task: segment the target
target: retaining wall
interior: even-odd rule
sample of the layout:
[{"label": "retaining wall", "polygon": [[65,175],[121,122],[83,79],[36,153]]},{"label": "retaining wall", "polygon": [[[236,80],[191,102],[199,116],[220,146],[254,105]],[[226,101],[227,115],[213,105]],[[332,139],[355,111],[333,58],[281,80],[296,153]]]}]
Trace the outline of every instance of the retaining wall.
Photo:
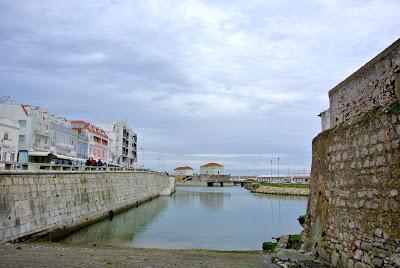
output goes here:
[{"label": "retaining wall", "polygon": [[293,195],[308,196],[309,194],[309,190],[308,188],[304,188],[284,187],[278,187],[264,186],[260,186],[253,190],[253,192],[258,193],[270,194],[287,195]]},{"label": "retaining wall", "polygon": [[18,240],[51,234],[59,234],[70,231],[103,217],[107,216],[111,210],[114,212],[134,206],[141,202],[158,196],[162,190],[169,186],[169,177],[160,173],[150,172],[141,172],[122,171],[118,172],[0,172],[0,241],[7,241]]},{"label": "retaining wall", "polygon": [[372,107],[379,106],[385,109],[397,99],[395,98],[400,98],[399,81],[396,84],[396,79],[400,79],[399,75],[400,69],[400,38],[398,40],[362,67],[339,84],[329,92],[330,106],[329,112],[330,128],[345,122],[351,122],[367,113]]},{"label": "retaining wall", "polygon": [[396,96],[395,87],[399,82],[400,62],[400,42],[399,40],[330,92],[330,108],[332,128],[321,133],[313,140],[311,181],[306,220],[303,238],[303,250],[313,251],[318,257],[328,261],[336,267],[400,267],[400,119],[399,100]]}]

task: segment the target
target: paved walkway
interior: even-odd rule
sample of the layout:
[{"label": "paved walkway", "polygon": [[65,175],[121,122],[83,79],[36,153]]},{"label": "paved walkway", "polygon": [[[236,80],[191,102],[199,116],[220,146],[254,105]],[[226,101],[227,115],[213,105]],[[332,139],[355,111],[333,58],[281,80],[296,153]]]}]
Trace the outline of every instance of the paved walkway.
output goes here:
[{"label": "paved walkway", "polygon": [[30,244],[0,244],[0,267],[150,267],[154,268],[159,267],[259,267],[278,267],[271,263],[270,256],[260,252],[224,252],[201,250],[176,250],[124,248],[75,247],[60,244],[42,243],[34,243]]}]

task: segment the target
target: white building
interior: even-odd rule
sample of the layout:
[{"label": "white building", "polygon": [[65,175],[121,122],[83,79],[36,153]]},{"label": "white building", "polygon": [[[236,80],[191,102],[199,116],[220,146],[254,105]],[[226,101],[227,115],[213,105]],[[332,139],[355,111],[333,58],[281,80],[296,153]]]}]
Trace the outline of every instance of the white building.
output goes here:
[{"label": "white building", "polygon": [[292,181],[292,177],[288,176],[277,176],[263,175],[259,175],[261,176],[257,176],[256,181],[259,182],[277,183],[291,183]]},{"label": "white building", "polygon": [[48,119],[50,127],[50,152],[61,155],[76,157],[77,155],[76,149],[77,145],[77,132],[72,129],[71,125],[71,121],[63,117],[54,115],[49,115]]},{"label": "white building", "polygon": [[292,183],[303,184],[309,184],[310,182],[310,176],[293,176],[292,179]]},{"label": "white building", "polygon": [[182,167],[178,167],[174,169],[174,173],[175,177],[180,177],[193,176],[194,174],[194,169],[192,167],[188,166],[184,166]]},{"label": "white building", "polygon": [[29,152],[49,152],[69,156],[76,156],[76,132],[72,130],[70,121],[65,119],[65,118],[49,114],[47,110],[33,105],[22,105],[14,103],[0,103],[0,116],[4,117],[8,117],[19,123],[18,150],[25,150]]},{"label": "white building", "polygon": [[133,167],[137,161],[137,134],[133,130],[126,122],[122,122],[118,121],[110,124],[97,124],[106,130],[109,136],[111,141],[109,146],[110,152],[111,163],[128,167]]},{"label": "white building", "polygon": [[19,124],[14,120],[8,117],[0,117],[0,162],[4,163],[7,162],[17,162],[18,145],[19,129]]},{"label": "white building", "polygon": [[45,151],[49,149],[48,130],[46,130],[46,124],[42,122],[44,122],[47,111],[43,110],[40,110],[41,117],[39,114],[39,109],[30,106],[13,103],[0,103],[0,116],[10,118],[15,121],[19,123],[20,127],[18,141],[18,150],[29,150],[43,149],[39,151]]},{"label": "white building", "polygon": [[330,110],[328,109],[324,111],[319,114],[318,116],[321,117],[321,127],[322,131],[329,129],[330,129]]},{"label": "white building", "polygon": [[200,166],[200,175],[223,175],[224,173],[224,169],[223,165],[216,163],[210,163]]},{"label": "white building", "polygon": [[50,150],[50,127],[48,117],[48,111],[37,106],[27,105],[22,105],[23,108],[27,116],[26,120],[19,120],[20,125],[19,146],[19,150],[37,151],[41,151],[46,152]]}]

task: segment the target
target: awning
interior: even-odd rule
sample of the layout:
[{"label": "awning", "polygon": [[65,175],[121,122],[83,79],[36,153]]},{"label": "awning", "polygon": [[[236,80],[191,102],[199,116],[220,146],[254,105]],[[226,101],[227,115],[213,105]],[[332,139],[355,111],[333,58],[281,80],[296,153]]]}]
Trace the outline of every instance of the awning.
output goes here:
[{"label": "awning", "polygon": [[87,159],[75,158],[77,157],[67,156],[63,155],[55,154],[56,157],[60,159],[62,159],[74,161],[78,161],[85,162],[86,160]]},{"label": "awning", "polygon": [[52,153],[50,152],[45,152],[35,151],[37,152],[33,151],[31,152],[29,152],[29,156],[40,156],[45,157],[50,155]]}]

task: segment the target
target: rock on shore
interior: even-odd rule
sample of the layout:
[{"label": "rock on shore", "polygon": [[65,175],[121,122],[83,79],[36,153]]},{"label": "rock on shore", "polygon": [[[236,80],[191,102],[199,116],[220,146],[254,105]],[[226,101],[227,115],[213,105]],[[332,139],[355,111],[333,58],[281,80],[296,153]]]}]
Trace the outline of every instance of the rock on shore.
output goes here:
[{"label": "rock on shore", "polygon": [[261,186],[260,187],[253,189],[252,192],[259,193],[272,194],[289,195],[293,195],[308,196],[309,194],[309,189],[307,188],[301,188],[281,187]]}]

